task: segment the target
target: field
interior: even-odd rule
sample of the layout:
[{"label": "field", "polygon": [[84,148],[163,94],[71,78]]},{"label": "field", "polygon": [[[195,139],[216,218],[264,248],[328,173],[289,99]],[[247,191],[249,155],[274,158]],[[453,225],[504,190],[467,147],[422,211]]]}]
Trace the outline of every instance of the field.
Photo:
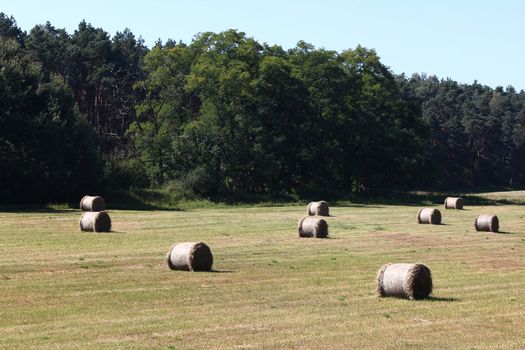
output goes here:
[{"label": "field", "polygon": [[[172,211],[165,210],[139,211],[110,210],[114,233],[78,233],[79,211],[68,209],[0,212],[0,349],[341,349],[345,348],[374,349],[524,349],[525,342],[525,206],[493,204],[472,206],[466,201],[465,210],[442,210],[443,225],[416,225],[417,205],[351,204],[331,207],[329,222],[330,239],[299,239],[295,225],[305,212],[305,206],[261,207],[229,207]],[[423,262],[432,270],[434,286],[433,298],[420,301],[376,297],[375,278],[378,269],[387,262]],[[185,241],[205,241],[214,253],[214,272],[196,273],[169,270],[164,257],[172,243]],[[482,212],[499,215],[501,234],[473,231],[473,218]]]}]

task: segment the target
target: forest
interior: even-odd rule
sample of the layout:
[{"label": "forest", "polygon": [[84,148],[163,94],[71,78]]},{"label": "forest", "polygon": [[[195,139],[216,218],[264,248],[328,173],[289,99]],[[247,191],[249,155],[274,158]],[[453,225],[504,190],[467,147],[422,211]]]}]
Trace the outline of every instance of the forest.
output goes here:
[{"label": "forest", "polygon": [[525,92],[515,90],[512,86],[492,88],[478,83],[466,84],[425,74],[397,74],[381,61],[377,51],[360,46],[340,52],[317,48],[301,40],[293,49],[258,42],[239,30],[198,33],[190,43],[167,40],[148,48],[142,39],[126,29],[113,35],[82,21],[72,34],[49,23],[37,25],[28,32],[20,28],[13,17],[0,12],[0,204],[44,203],[77,200],[82,194],[145,188],[168,188],[188,198],[219,198],[239,194],[346,194],[380,190],[441,190],[523,186],[525,182]]}]

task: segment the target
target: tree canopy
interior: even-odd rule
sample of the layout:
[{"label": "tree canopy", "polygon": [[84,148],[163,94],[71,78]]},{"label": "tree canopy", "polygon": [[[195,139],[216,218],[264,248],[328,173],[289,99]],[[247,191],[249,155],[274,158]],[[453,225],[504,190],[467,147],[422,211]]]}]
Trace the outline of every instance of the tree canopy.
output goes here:
[{"label": "tree canopy", "polygon": [[36,26],[27,33],[21,30],[14,19],[2,13],[0,17],[0,159],[1,201],[6,203],[55,201],[76,198],[84,191],[177,184],[184,193],[202,196],[219,196],[234,193],[346,193],[374,189],[442,189],[493,186],[519,186],[525,184],[525,93],[509,86],[492,88],[477,83],[465,84],[422,74],[397,75],[382,63],[376,51],[361,46],[341,52],[319,49],[302,41],[289,50],[259,42],[237,30],[199,33],[190,44],[169,40],[150,49],[128,29],[111,36],[103,30],[82,21],[72,35],[47,23]]}]

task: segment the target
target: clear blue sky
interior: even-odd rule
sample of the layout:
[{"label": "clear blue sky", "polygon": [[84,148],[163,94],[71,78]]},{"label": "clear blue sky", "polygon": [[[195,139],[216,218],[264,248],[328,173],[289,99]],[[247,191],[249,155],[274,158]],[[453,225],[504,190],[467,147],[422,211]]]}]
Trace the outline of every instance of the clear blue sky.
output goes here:
[{"label": "clear blue sky", "polygon": [[169,38],[189,43],[197,32],[213,31],[217,32],[232,28],[240,30],[259,41],[291,48],[300,40],[328,49],[340,51],[360,45],[376,50],[384,63],[396,73],[421,73],[434,74],[441,78],[449,77],[460,82],[471,83],[477,79],[480,83],[494,87],[512,85],[518,90],[525,89],[525,1],[515,0],[438,0],[398,0],[347,0],[267,0],[263,1],[237,0],[170,0],[131,1],[117,0],[0,0],[0,11],[13,16],[22,29],[28,31],[35,25],[50,21],[55,27],[64,28],[72,34],[82,19],[113,34],[129,27],[135,35],[142,36],[150,47],[159,38],[164,41]]}]

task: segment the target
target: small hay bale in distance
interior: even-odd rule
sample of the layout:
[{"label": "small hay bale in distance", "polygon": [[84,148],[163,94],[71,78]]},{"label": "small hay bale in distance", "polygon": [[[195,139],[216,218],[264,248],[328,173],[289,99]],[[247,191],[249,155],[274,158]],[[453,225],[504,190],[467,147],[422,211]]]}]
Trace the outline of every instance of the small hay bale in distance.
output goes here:
[{"label": "small hay bale in distance", "polygon": [[481,215],[477,217],[476,218],[474,224],[476,231],[483,231],[498,232],[499,230],[499,220],[497,216],[493,215]]},{"label": "small hay bale in distance", "polygon": [[183,242],[172,245],[167,255],[167,263],[171,270],[196,271],[210,271],[213,263],[213,256],[209,247],[209,246],[202,242]]},{"label": "small hay bale in distance", "polygon": [[97,212],[104,211],[105,209],[105,202],[103,198],[99,196],[94,196],[86,195],[81,199],[80,204],[80,210],[85,211]]},{"label": "small hay bale in distance", "polygon": [[98,212],[87,212],[83,213],[80,219],[79,225],[81,231],[94,232],[107,232],[111,231],[111,219],[108,213],[104,211]]},{"label": "small hay bale in distance", "polygon": [[462,198],[460,197],[447,197],[444,202],[444,205],[445,209],[463,209],[463,205],[464,203]]},{"label": "small hay bale in distance", "polygon": [[432,284],[431,271],[425,265],[421,264],[398,263],[396,264],[386,264],[381,267],[377,274],[377,292],[380,297],[398,297],[413,300],[417,300],[426,298],[432,293]]},{"label": "small hay bale in distance", "polygon": [[307,207],[307,215],[309,216],[313,216],[317,215],[322,216],[329,216],[329,206],[327,202],[325,201],[319,201],[315,202],[310,202]]},{"label": "small hay bale in distance", "polygon": [[418,213],[417,220],[418,224],[440,224],[441,222],[441,214],[439,210],[434,208],[421,208]]},{"label": "small hay bale in distance", "polygon": [[326,238],[328,235],[328,225],[326,221],[321,218],[308,216],[301,219],[298,223],[298,231],[299,237],[307,237]]}]

